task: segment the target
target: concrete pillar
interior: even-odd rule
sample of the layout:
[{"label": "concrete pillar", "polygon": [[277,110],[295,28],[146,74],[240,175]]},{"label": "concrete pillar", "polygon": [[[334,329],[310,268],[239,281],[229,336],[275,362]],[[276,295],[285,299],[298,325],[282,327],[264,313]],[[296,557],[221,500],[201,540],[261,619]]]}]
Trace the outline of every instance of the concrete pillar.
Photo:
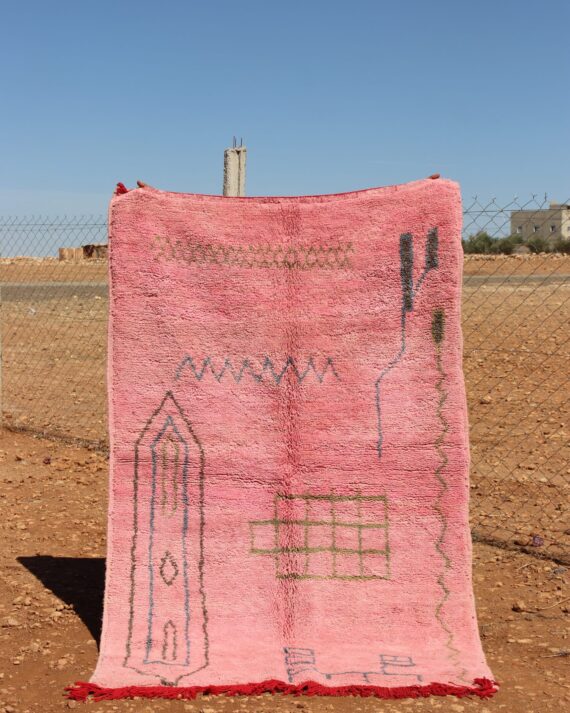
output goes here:
[{"label": "concrete pillar", "polygon": [[224,151],[224,169],[223,192],[223,196],[245,196],[245,186],[246,160],[247,150],[245,146],[229,148]]}]

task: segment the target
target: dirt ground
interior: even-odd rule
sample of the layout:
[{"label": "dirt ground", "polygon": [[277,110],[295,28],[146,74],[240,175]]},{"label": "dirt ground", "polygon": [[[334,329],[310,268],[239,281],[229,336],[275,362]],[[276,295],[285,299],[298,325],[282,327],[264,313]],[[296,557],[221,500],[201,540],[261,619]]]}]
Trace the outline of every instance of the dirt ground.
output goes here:
[{"label": "dirt ground", "polygon": [[[474,580],[483,643],[492,669],[503,688],[492,701],[448,698],[393,702],[368,699],[252,698],[203,698],[194,702],[121,701],[96,704],[103,710],[154,711],[330,711],[461,711],[546,713],[570,709],[568,594],[570,535],[568,516],[570,458],[568,381],[570,304],[570,257],[562,256],[466,257],[463,320],[465,342],[464,361],[471,425],[472,467],[472,523],[476,535],[528,546],[532,552],[553,554],[562,564],[476,543],[474,551]],[[101,449],[107,440],[105,374],[107,309],[105,261],[77,264],[45,260],[0,260],[0,280],[2,284],[3,410],[7,425],[93,442],[92,450],[10,431],[0,433],[0,713],[47,712],[81,706],[62,697],[63,686],[90,676],[96,661],[104,578],[107,479],[107,460]],[[6,283],[15,286],[6,300]]]},{"label": "dirt ground", "polygon": [[[95,665],[102,613],[108,468],[104,453],[4,430],[0,436],[0,710],[4,713],[50,713],[84,705],[64,699],[63,690],[66,685],[89,677]],[[266,695],[248,698],[203,697],[195,701],[112,701],[93,704],[101,711],[134,711],[142,713],[161,711],[256,713],[263,711],[351,712],[462,711],[525,713],[558,713],[570,709],[569,630],[570,597],[568,592],[569,568],[549,561],[476,543],[474,550],[474,583],[483,644],[492,670],[503,687],[492,700],[441,698],[395,701],[353,698],[298,698]]]},{"label": "dirt ground", "polygon": [[[463,301],[464,365],[470,414],[472,458],[472,523],[477,535],[535,547],[570,563],[570,524],[568,517],[570,461],[568,367],[570,360],[570,255],[526,255],[522,256],[465,256]],[[75,263],[28,259],[0,259],[2,345],[4,354],[2,398],[5,422],[13,426],[107,445],[106,403],[107,261]]]}]

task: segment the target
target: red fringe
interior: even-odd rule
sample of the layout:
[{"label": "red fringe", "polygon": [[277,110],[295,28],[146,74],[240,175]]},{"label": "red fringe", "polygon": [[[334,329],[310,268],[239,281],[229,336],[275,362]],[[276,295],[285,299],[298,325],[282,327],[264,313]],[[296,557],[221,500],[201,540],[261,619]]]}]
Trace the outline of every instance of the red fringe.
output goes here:
[{"label": "red fringe", "polygon": [[129,191],[123,183],[119,182],[116,184],[115,195],[121,195],[126,193]]},{"label": "red fringe", "polygon": [[259,695],[265,693],[281,693],[296,696],[350,696],[373,697],[385,699],[420,698],[422,697],[453,695],[460,698],[473,695],[483,698],[491,698],[499,688],[497,683],[485,678],[476,678],[473,686],[463,686],[450,684],[432,683],[428,685],[414,685],[402,687],[384,687],[360,685],[329,687],[312,681],[308,681],[298,685],[288,684],[278,680],[267,680],[259,683],[232,685],[220,685],[185,687],[151,686],[130,686],[119,688],[105,688],[89,682],[78,682],[74,685],[66,688],[68,698],[84,702],[90,697],[97,701],[133,698],[195,699],[199,694],[212,695]]}]

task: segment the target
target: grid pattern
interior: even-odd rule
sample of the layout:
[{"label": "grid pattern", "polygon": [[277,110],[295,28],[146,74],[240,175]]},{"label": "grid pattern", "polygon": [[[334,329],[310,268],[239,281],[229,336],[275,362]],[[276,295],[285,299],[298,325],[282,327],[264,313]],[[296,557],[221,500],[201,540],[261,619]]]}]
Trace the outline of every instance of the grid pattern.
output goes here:
[{"label": "grid pattern", "polygon": [[356,580],[389,579],[390,550],[389,552],[387,502],[385,496],[353,495],[276,495],[273,518],[267,520],[251,521],[251,553],[271,556],[275,559],[276,577],[284,579],[335,579]]},{"label": "grid pattern", "polygon": [[[490,543],[516,547],[566,563],[570,562],[570,530],[568,523],[570,442],[567,426],[570,406],[567,365],[570,360],[570,239],[556,248],[556,254],[540,253],[536,239],[530,247],[532,255],[496,255],[511,234],[511,212],[525,210],[532,228],[550,236],[549,197],[534,195],[525,200],[464,199],[463,238],[487,237],[486,254],[467,254],[464,263],[463,298],[464,369],[470,413],[471,465],[471,520],[475,537]],[[17,216],[0,220],[0,422],[6,427],[85,443],[104,450],[108,447],[105,366],[106,361],[108,300],[106,259],[57,261],[58,249],[107,242],[107,216]]]}]

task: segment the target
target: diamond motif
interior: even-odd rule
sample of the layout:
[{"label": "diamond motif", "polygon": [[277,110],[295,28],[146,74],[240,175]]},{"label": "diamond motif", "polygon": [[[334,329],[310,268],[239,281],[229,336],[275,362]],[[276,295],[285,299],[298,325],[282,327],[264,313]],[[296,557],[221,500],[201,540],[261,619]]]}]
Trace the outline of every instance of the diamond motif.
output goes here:
[{"label": "diamond motif", "polygon": [[159,572],[162,579],[167,586],[171,586],[179,573],[178,565],[177,564],[170,552],[166,551],[161,561]]}]

